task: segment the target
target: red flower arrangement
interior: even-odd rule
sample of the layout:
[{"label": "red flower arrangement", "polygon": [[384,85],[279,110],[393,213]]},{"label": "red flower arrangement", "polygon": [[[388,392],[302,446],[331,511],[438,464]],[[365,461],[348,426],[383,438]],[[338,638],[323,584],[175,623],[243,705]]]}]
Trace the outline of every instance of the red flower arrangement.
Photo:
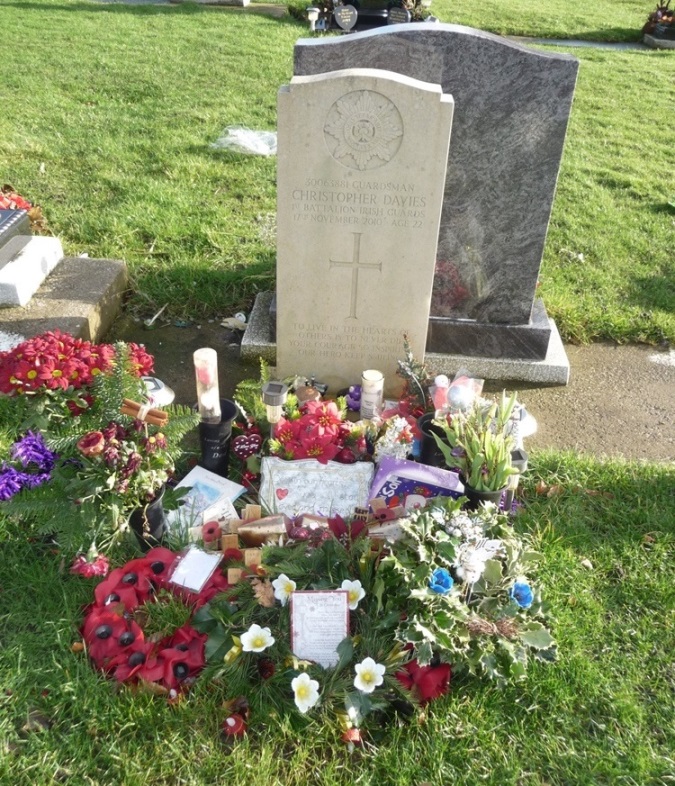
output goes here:
[{"label": "red flower arrangement", "polygon": [[270,448],[271,453],[287,460],[313,458],[324,464],[331,460],[336,460],[342,463],[351,463],[366,453],[365,439],[361,433],[352,428],[352,424],[343,420],[343,414],[334,402],[310,401],[301,406],[298,412],[298,417],[283,418],[273,427]]},{"label": "red flower arrangement", "polygon": [[[115,347],[109,344],[96,344],[56,330],[31,338],[9,351],[0,353],[0,392],[10,395],[21,393],[30,393],[42,390],[77,390],[90,384],[98,374],[111,371],[115,357]],[[140,345],[129,343],[130,364],[138,377],[150,374],[153,368],[153,358]]]},{"label": "red flower arrangement", "polygon": [[205,665],[204,649],[207,636],[196,631],[187,623],[159,641],[146,639],[143,630],[134,618],[134,613],[139,606],[154,599],[158,590],[164,589],[181,598],[193,608],[198,608],[230,586],[221,572],[217,570],[198,594],[188,592],[172,584],[169,580],[171,569],[178,555],[162,546],[149,551],[143,558],[135,559],[112,571],[109,576],[95,587],[95,602],[88,608],[81,631],[91,659],[96,667],[120,682],[132,684],[142,682],[153,683],[156,689],[166,692],[183,690],[191,684]]}]

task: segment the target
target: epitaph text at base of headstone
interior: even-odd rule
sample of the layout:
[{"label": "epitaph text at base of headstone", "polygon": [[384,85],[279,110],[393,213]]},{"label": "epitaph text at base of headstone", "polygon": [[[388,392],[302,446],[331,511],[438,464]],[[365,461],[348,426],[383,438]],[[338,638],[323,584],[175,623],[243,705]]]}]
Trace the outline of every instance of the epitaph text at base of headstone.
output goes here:
[{"label": "epitaph text at base of headstone", "polygon": [[335,389],[359,381],[364,368],[377,368],[385,374],[385,390],[394,392],[400,382],[395,375],[398,358],[402,357],[405,332],[417,357],[424,355],[445,172],[438,162],[446,160],[453,112],[452,96],[444,95],[439,86],[374,69],[350,69],[311,77],[297,77],[279,92],[278,117],[277,372],[282,376],[294,374],[314,375]]}]

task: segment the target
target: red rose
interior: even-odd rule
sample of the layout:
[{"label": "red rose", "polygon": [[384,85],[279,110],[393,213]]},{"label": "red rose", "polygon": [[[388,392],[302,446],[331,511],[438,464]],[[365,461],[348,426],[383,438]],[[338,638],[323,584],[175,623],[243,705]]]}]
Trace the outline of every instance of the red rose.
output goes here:
[{"label": "red rose", "polygon": [[419,666],[417,660],[413,660],[395,675],[399,682],[414,693],[422,704],[426,703],[443,695],[448,692],[451,674],[451,668],[449,664],[440,664],[436,666]]}]

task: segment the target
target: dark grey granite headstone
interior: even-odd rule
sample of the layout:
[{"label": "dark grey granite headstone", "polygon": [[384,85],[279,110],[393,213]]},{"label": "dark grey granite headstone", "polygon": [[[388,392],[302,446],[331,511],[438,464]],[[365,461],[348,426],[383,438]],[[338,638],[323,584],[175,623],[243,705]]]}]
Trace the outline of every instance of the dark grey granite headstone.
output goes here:
[{"label": "dark grey granite headstone", "polygon": [[[485,336],[484,357],[544,358],[548,320],[542,304],[533,315],[534,298],[579,64],[573,56],[536,51],[487,33],[455,25],[416,23],[382,28],[341,38],[300,40],[295,46],[295,75],[307,75],[350,68],[381,68],[439,85],[455,99],[455,116],[449,156],[430,319],[429,351],[452,352],[469,340],[478,347]],[[496,325],[509,326],[500,332],[492,329]]]}]

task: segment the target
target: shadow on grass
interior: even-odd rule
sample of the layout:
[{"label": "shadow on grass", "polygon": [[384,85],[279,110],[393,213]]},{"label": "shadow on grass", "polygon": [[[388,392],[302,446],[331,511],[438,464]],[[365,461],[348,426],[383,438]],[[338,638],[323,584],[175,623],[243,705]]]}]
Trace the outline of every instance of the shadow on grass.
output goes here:
[{"label": "shadow on grass", "polygon": [[[287,14],[280,16],[273,14],[266,15],[260,7],[255,6],[246,8],[230,6],[206,5],[192,2],[182,3],[167,3],[162,0],[150,0],[146,3],[140,2],[132,3],[118,2],[118,0],[108,0],[99,2],[45,5],[37,2],[26,2],[16,1],[3,3],[3,7],[14,7],[22,10],[88,12],[102,12],[118,14],[146,15],[167,14],[189,16],[198,14],[227,12],[240,14],[252,12],[256,17],[266,17],[280,24],[298,26],[306,28],[306,24],[300,22]],[[281,4],[278,8],[284,8]]]}]

